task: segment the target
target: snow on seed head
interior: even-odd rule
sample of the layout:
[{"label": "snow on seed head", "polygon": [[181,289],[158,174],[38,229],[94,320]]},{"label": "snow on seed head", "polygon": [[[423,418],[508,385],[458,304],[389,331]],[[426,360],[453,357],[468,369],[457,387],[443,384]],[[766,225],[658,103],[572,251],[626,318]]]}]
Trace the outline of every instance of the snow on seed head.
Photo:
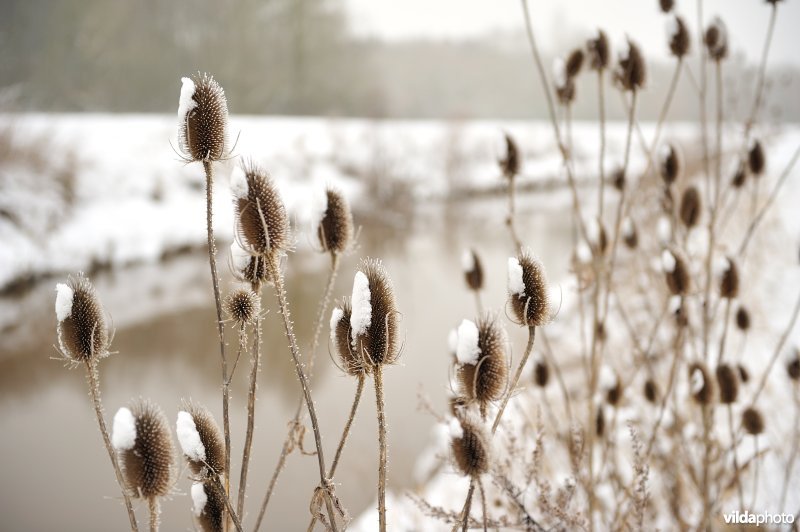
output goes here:
[{"label": "snow on seed head", "polygon": [[456,356],[460,364],[465,364],[476,365],[481,352],[478,346],[478,329],[474,322],[464,319],[458,328]]},{"label": "snow on seed head", "polygon": [[223,89],[210,74],[198,74],[190,78],[182,78],[182,85],[179,102],[178,119],[178,134],[179,148],[187,159],[193,161],[217,161],[227,157],[227,130],[228,114],[227,103]]},{"label": "snow on seed head", "polygon": [[83,274],[79,273],[76,277],[70,277],[66,285],[62,284],[57,285],[57,292],[55,309],[58,320],[57,327],[58,342],[62,354],[71,360],[77,362],[94,360],[107,356],[110,339],[104,310],[93,286]]}]

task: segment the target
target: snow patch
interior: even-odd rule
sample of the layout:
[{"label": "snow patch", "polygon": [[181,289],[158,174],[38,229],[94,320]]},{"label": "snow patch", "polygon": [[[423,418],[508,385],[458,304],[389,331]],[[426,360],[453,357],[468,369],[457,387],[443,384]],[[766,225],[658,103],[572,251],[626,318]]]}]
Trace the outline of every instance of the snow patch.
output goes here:
[{"label": "snow patch", "polygon": [[311,231],[315,234],[328,209],[328,198],[327,189],[316,190],[313,195],[309,207],[310,208],[309,217]]},{"label": "snow patch", "polygon": [[478,329],[474,322],[464,319],[458,328],[456,355],[460,364],[466,364],[475,365],[478,361],[481,351],[478,345],[479,335]]},{"label": "snow patch", "polygon": [[617,377],[615,373],[611,367],[607,365],[603,365],[600,370],[599,379],[599,384],[601,389],[605,390],[609,390],[614,388],[617,384]]},{"label": "snow patch", "polygon": [[668,217],[662,215],[659,219],[657,223],[657,233],[659,241],[662,245],[666,245],[670,242],[672,235],[672,225]]},{"label": "snow patch", "polygon": [[702,372],[699,368],[695,368],[691,375],[691,381],[690,385],[692,394],[696,394],[700,392],[703,388],[705,384],[705,380]]},{"label": "snow patch", "polygon": [[71,314],[73,304],[74,292],[68,285],[59,282],[56,286],[57,298],[56,296],[55,309],[56,315],[59,323],[68,318]]},{"label": "snow patch", "polygon": [[206,458],[205,448],[201,440],[194,420],[191,414],[185,411],[180,411],[178,414],[176,429],[177,436],[183,452],[190,460],[204,462]]},{"label": "snow patch", "polygon": [[207,495],[204,486],[202,482],[194,482],[191,487],[191,494],[193,505],[193,512],[195,517],[198,517],[202,514],[207,503]]},{"label": "snow patch", "polygon": [[583,264],[589,264],[593,258],[591,249],[586,242],[582,241],[578,245],[575,252],[577,260]]},{"label": "snow patch", "polygon": [[332,311],[330,321],[330,337],[332,342],[336,343],[336,334],[339,323],[344,315],[343,310],[339,307],[335,307]]},{"label": "snow patch", "polygon": [[230,183],[231,191],[235,199],[246,199],[249,194],[249,187],[245,173],[241,167],[235,166],[231,174]]},{"label": "snow patch", "polygon": [[662,253],[662,266],[665,273],[671,273],[675,271],[676,263],[676,259],[672,252],[668,250],[664,250]]},{"label": "snow patch", "polygon": [[181,78],[182,85],[180,93],[178,113],[179,123],[181,127],[184,125],[189,112],[197,106],[197,102],[193,98],[196,89],[194,81],[186,76]]},{"label": "snow patch", "polygon": [[587,237],[590,243],[595,246],[599,246],[600,242],[601,229],[599,222],[596,218],[591,218],[586,224],[586,229]]},{"label": "snow patch", "polygon": [[511,294],[515,294],[521,297],[525,297],[525,286],[523,280],[523,269],[517,258],[511,256],[508,260],[508,288]]},{"label": "snow patch", "polygon": [[251,257],[249,253],[241,247],[241,246],[234,238],[234,240],[230,247],[231,259],[231,264],[235,272],[243,273],[250,264]]},{"label": "snow patch", "polygon": [[630,217],[625,217],[622,222],[622,233],[625,238],[630,238],[634,235],[635,231],[635,227],[633,221]]},{"label": "snow patch", "polygon": [[350,321],[351,325],[351,338],[354,345],[357,337],[365,333],[370,326],[372,321],[372,317],[371,294],[368,280],[366,276],[363,272],[359,271],[355,274],[351,298],[352,308]]},{"label": "snow patch", "polygon": [[556,57],[553,62],[553,70],[554,82],[557,87],[563,87],[566,82],[566,64],[564,58],[560,57]]},{"label": "snow patch", "polygon": [[134,447],[137,433],[135,419],[131,411],[127,407],[123,407],[118,410],[113,419],[112,432],[112,446],[119,451],[129,450]]},{"label": "snow patch", "polygon": [[448,424],[448,430],[450,435],[452,439],[459,439],[463,438],[464,433],[460,422],[455,418],[451,418]]},{"label": "snow patch", "polygon": [[462,254],[461,260],[462,268],[465,273],[469,273],[475,270],[475,262],[473,253],[470,249],[465,249]]}]

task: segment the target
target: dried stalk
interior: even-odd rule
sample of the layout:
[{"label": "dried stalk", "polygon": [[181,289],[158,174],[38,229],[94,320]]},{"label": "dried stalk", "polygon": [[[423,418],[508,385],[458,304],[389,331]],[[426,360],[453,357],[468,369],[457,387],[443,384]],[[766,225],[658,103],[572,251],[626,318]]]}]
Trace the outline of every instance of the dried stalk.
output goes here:
[{"label": "dried stalk", "polygon": [[508,391],[504,396],[494,420],[491,431],[492,435],[496,432],[505,409],[518,383],[525,365],[533,349],[535,338],[535,326],[528,326],[529,337],[526,349],[520,362],[513,378],[509,385]]},{"label": "dried stalk", "polygon": [[383,382],[383,364],[376,364],[374,368],[374,379],[376,398],[379,442],[379,462],[378,495],[379,525],[380,532],[386,532],[386,506],[385,499],[386,495],[387,451],[386,435],[387,431],[385,416],[385,408]]},{"label": "dried stalk", "polygon": [[157,497],[150,497],[148,500],[148,504],[150,520],[150,532],[158,532],[159,526],[159,519],[160,507],[159,502]]},{"label": "dried stalk", "polygon": [[254,431],[255,409],[255,404],[257,385],[257,379],[260,363],[260,340],[261,318],[257,316],[255,327],[255,336],[248,394],[247,417],[247,422],[245,439],[242,458],[237,508],[238,515],[243,515],[245,497],[247,485],[247,478],[252,445]]}]

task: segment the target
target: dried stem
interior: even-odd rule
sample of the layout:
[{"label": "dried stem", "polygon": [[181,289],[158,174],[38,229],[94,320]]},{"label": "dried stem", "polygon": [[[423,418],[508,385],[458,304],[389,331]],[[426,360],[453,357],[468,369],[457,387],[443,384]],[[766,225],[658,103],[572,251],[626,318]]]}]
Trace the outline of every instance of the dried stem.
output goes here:
[{"label": "dried stem", "polygon": [[606,135],[605,108],[604,83],[604,68],[598,69],[598,101],[599,117],[600,139],[599,164],[599,181],[598,204],[598,219],[602,220],[604,205],[605,171]]},{"label": "dried stem", "polygon": [[387,458],[387,443],[386,438],[387,430],[385,416],[385,408],[383,382],[383,364],[377,364],[374,368],[374,379],[376,398],[379,444],[379,458],[378,499],[379,521],[379,531],[386,532],[386,502],[385,504],[386,490]]},{"label": "dried stem", "polygon": [[749,118],[745,125],[744,141],[747,142],[749,134],[756,121],[758,113],[762,103],[763,95],[763,91],[765,83],[765,75],[767,59],[775,26],[777,10],[777,2],[773,2],[767,34],[762,53],[759,69],[755,100]]},{"label": "dried stem", "polygon": [[514,246],[518,252],[522,250],[522,244],[517,232],[515,224],[515,182],[516,180],[513,176],[508,179],[509,187],[508,185],[509,201],[509,212],[506,221],[506,225],[508,226]]},{"label": "dried stem", "polygon": [[468,529],[469,517],[471,509],[471,505],[476,482],[474,478],[471,478],[469,487],[464,506],[460,515],[460,519],[456,522],[452,530],[453,532],[457,531],[461,524],[462,532],[466,532]]},{"label": "dried stem", "polygon": [[243,515],[245,495],[246,494],[248,470],[252,445],[254,431],[255,409],[255,405],[257,386],[257,378],[259,370],[260,360],[260,339],[261,317],[257,317],[255,327],[255,336],[253,348],[253,353],[248,394],[247,417],[247,422],[245,439],[242,458],[238,498],[237,511],[240,516]]},{"label": "dried stem", "polygon": [[493,435],[498,427],[502,416],[511,396],[514,392],[519,381],[524,367],[532,351],[535,339],[535,326],[529,326],[529,337],[525,352],[517,368],[516,372],[502,401],[494,420],[491,431]]},{"label": "dried stem", "polygon": [[150,532],[158,532],[159,526],[159,521],[160,507],[159,502],[157,497],[151,497],[148,499],[148,503],[150,522]]},{"label": "dried stem", "polygon": [[792,478],[792,474],[797,456],[800,449],[800,395],[798,386],[794,384],[793,391],[794,405],[795,411],[792,444],[789,458],[786,469],[786,474],[780,500],[779,509],[780,513],[784,511],[788,492],[789,482]]},{"label": "dried stem", "polygon": [[736,440],[735,433],[733,415],[732,405],[728,403],[727,408],[729,429],[732,447],[733,467],[734,465],[733,477],[736,484],[737,492],[739,500],[739,507],[743,509],[745,508],[743,491],[740,476],[740,470],[738,461]]},{"label": "dried stem", "polygon": [[483,531],[487,532],[488,528],[488,515],[486,499],[483,483],[479,478],[478,483],[482,509],[482,515]]},{"label": "dried stem", "polygon": [[[233,506],[220,478],[219,473],[212,476],[215,486],[220,494],[227,509],[229,517],[233,522],[234,526],[238,532],[243,532],[241,522],[238,516],[234,510]],[[227,522],[227,516],[226,518],[226,524]]]}]

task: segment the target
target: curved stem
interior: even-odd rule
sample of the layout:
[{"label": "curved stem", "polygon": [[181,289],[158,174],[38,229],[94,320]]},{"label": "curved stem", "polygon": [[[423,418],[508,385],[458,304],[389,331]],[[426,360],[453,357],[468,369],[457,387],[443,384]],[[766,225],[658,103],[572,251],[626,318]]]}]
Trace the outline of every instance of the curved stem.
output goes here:
[{"label": "curved stem", "polygon": [[247,416],[247,425],[241,467],[237,509],[238,515],[243,516],[245,495],[246,493],[248,471],[254,430],[255,408],[255,404],[257,385],[257,379],[260,362],[260,339],[261,317],[256,320],[252,363],[248,395]]},{"label": "curved stem", "polygon": [[216,474],[211,477],[213,479],[214,485],[220,494],[227,510],[228,514],[225,518],[225,523],[227,524],[229,516],[237,531],[238,532],[243,532],[241,522],[237,514],[234,509],[229,497],[225,490],[225,487],[220,479],[219,474]]},{"label": "curved stem", "polygon": [[456,522],[455,526],[453,528],[453,532],[458,530],[459,525],[461,524],[462,532],[466,532],[468,529],[469,517],[471,509],[471,504],[474,492],[476,482],[474,478],[471,478],[469,487],[464,506],[460,515],[461,517],[460,521]]},{"label": "curved stem", "polygon": [[509,209],[508,216],[506,220],[506,223],[509,228],[512,240],[516,250],[520,252],[522,248],[522,244],[517,232],[515,224],[515,178],[511,177],[508,181],[509,201]]},{"label": "curved stem", "polygon": [[383,364],[377,364],[374,369],[374,379],[376,398],[378,428],[379,442],[379,468],[378,489],[379,531],[386,532],[386,507],[385,503],[386,489],[387,463],[387,457],[388,451],[386,437],[387,429],[385,415],[385,406],[383,384]]},{"label": "curved stem", "polygon": [[479,490],[482,508],[482,515],[483,531],[487,532],[488,528],[488,515],[485,493],[483,483],[479,478],[478,482]]},{"label": "curved stem", "polygon": [[492,426],[491,433],[495,433],[505,409],[518,383],[525,365],[532,351],[535,339],[535,326],[529,326],[529,337],[526,349],[514,375],[513,379],[509,385],[509,389],[505,395],[496,415]]},{"label": "curved stem", "polygon": [[768,29],[762,53],[759,69],[755,101],[751,112],[745,127],[745,143],[748,139],[749,133],[756,121],[758,113],[762,103],[764,84],[765,86],[765,74],[767,59],[775,26],[777,9],[777,2],[773,2]]}]

